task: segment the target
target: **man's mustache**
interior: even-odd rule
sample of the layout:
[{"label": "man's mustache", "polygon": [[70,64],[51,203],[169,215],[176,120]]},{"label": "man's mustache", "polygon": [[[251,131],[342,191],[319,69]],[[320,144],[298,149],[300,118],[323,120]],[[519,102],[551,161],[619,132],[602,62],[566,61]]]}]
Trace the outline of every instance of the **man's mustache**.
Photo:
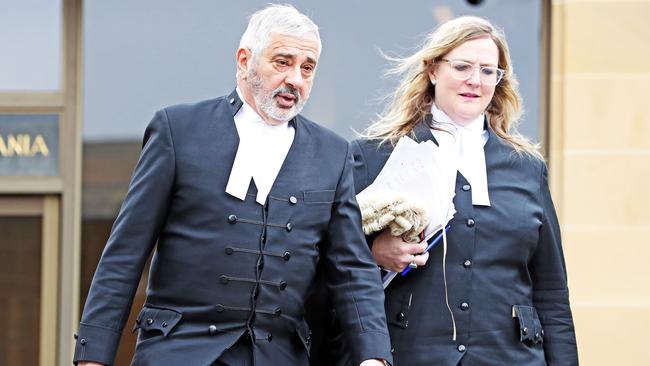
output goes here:
[{"label": "man's mustache", "polygon": [[296,103],[300,102],[300,95],[297,89],[293,87],[285,85],[276,89],[273,93],[273,98],[274,98],[280,94],[290,94],[294,96],[295,100]]}]

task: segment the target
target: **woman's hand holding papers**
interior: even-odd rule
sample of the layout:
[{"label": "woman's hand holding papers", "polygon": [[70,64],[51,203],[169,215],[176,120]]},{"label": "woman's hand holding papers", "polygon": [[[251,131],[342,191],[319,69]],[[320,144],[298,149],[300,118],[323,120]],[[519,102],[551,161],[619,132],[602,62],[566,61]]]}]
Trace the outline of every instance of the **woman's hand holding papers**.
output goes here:
[{"label": "woman's hand holding papers", "polygon": [[372,247],[372,253],[376,260],[377,264],[385,269],[395,272],[402,272],[409,264],[414,263],[418,266],[424,266],[428,259],[429,253],[425,251],[427,246],[426,242],[416,244],[406,242],[400,237],[391,235],[390,230],[384,230],[374,239]]}]

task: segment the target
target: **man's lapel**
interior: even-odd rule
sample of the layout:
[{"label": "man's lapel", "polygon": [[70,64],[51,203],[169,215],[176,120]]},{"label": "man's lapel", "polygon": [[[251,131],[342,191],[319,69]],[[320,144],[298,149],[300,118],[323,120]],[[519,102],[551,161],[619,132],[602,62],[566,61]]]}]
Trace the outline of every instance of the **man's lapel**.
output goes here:
[{"label": "man's lapel", "polygon": [[221,103],[217,108],[214,115],[216,130],[216,138],[211,149],[216,151],[214,157],[222,157],[216,160],[217,164],[222,167],[225,174],[224,185],[224,189],[233,166],[240,139],[235,125],[234,118],[235,114],[239,111],[243,104],[235,90],[230,95],[226,97],[225,103]]},{"label": "man's lapel", "polygon": [[309,128],[299,115],[288,122],[293,125],[295,132],[294,139],[271,189],[270,194],[282,197],[286,195],[296,194],[298,189],[303,189],[306,184],[314,179],[312,172],[309,168],[312,165],[317,164],[318,159],[315,155],[315,151]]}]

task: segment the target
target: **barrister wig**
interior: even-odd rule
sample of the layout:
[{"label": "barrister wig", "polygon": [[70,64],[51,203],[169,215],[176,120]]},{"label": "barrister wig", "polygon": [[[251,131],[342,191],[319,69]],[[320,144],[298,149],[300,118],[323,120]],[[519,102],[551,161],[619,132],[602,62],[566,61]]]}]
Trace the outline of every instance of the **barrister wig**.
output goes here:
[{"label": "barrister wig", "polygon": [[404,241],[412,243],[418,243],[421,241],[420,234],[424,229],[428,222],[428,217],[424,208],[418,205],[415,200],[401,193],[391,190],[385,189],[362,195],[357,197],[362,217],[362,227],[365,234],[370,235],[375,232],[379,232],[387,228],[393,236],[401,236]]}]

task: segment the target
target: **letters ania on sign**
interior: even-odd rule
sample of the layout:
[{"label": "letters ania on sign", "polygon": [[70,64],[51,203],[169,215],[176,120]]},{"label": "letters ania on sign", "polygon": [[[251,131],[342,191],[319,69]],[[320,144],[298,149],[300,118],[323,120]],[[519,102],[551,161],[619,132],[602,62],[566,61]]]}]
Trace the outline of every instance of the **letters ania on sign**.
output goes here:
[{"label": "letters ania on sign", "polygon": [[47,156],[49,155],[49,150],[45,140],[42,135],[39,134],[32,138],[30,134],[11,134],[4,136],[0,134],[0,156],[5,157],[21,156],[28,157],[34,157],[38,155]]}]

